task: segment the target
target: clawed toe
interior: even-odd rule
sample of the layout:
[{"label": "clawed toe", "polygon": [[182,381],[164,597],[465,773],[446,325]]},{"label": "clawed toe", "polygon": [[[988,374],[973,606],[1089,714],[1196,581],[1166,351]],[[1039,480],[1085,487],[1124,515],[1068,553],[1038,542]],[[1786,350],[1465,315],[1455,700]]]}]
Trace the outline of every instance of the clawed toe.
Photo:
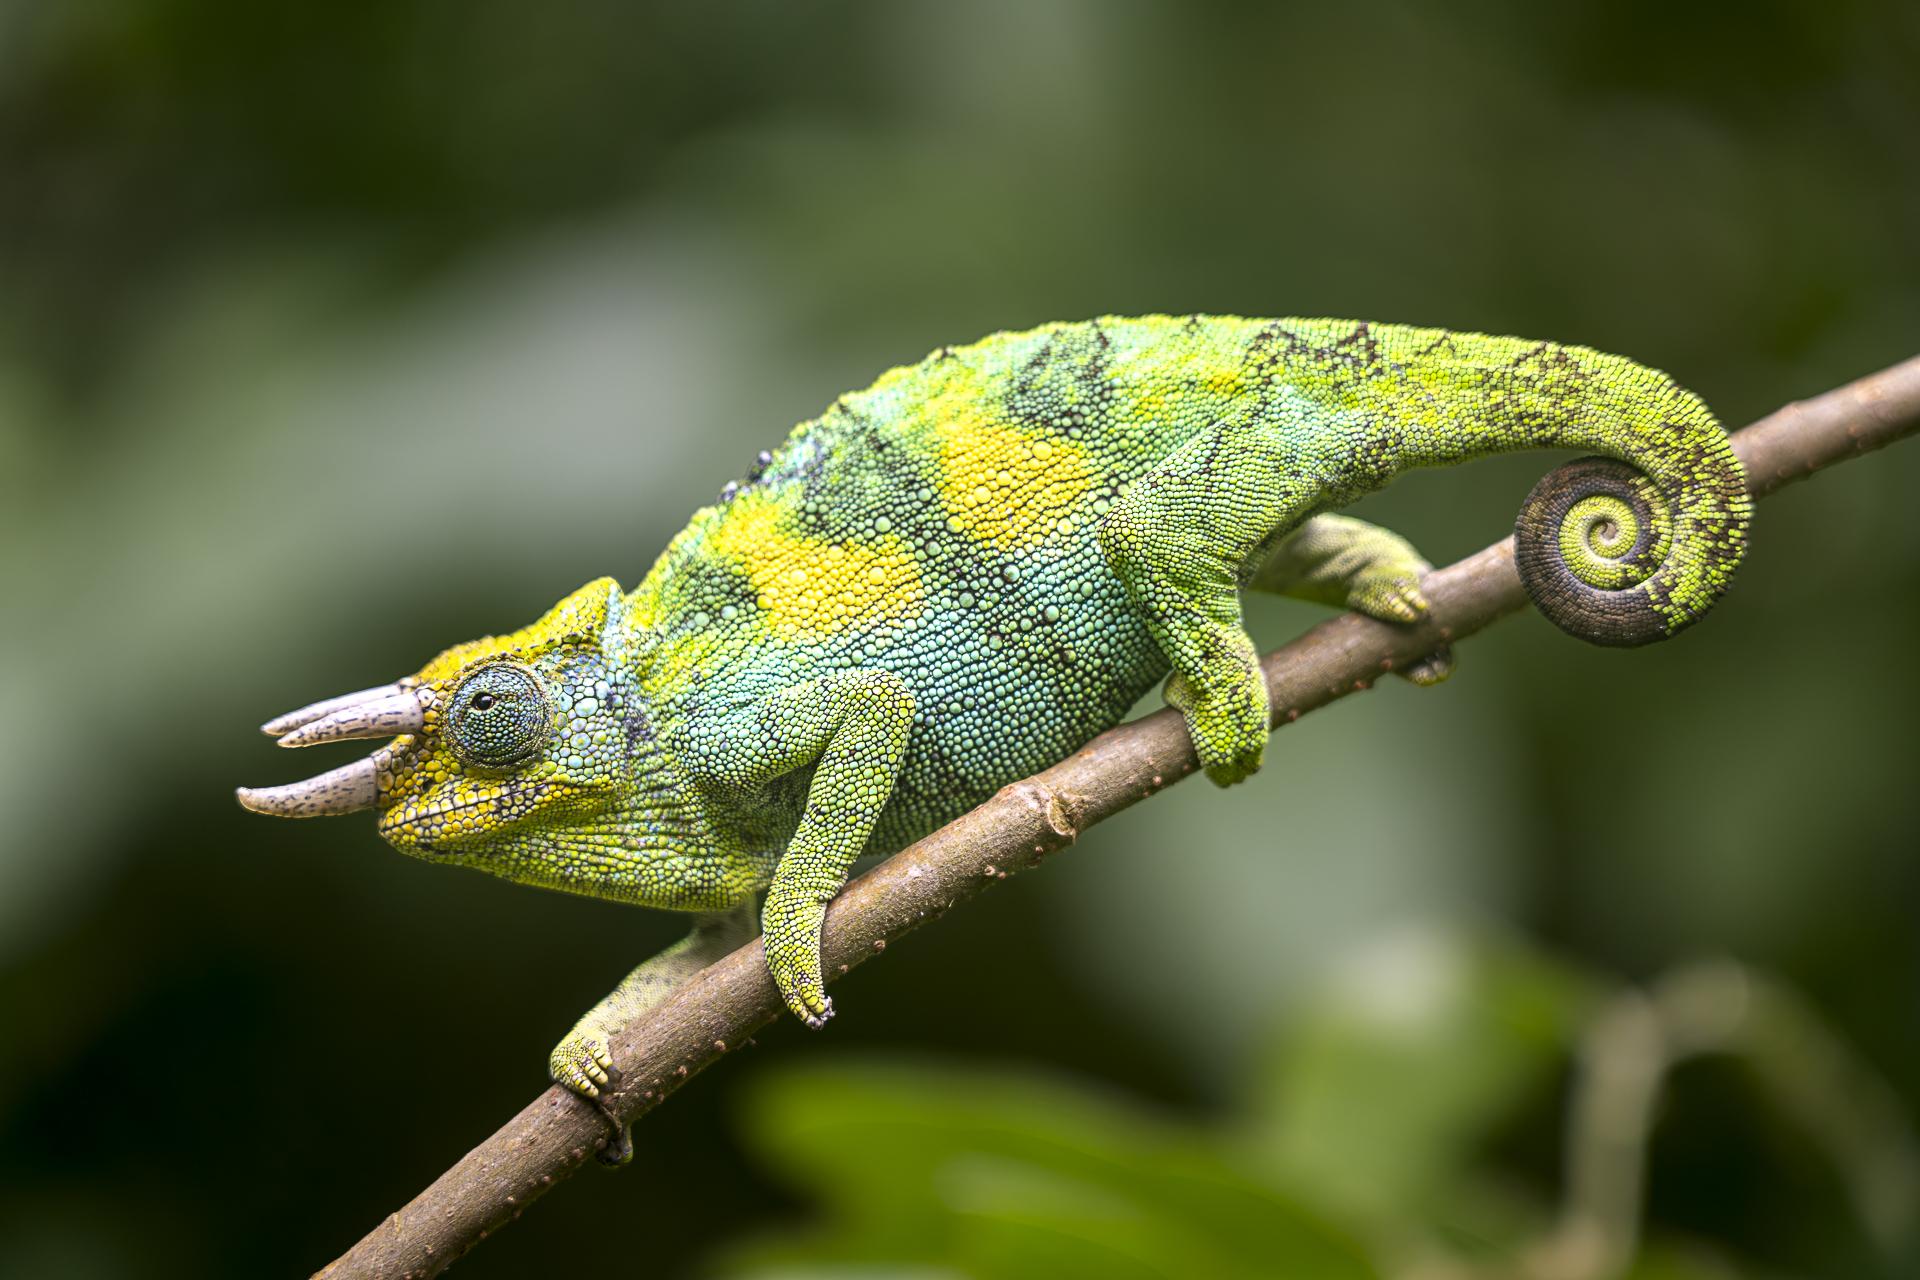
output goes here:
[{"label": "clawed toe", "polygon": [[801,987],[783,994],[789,1011],[812,1030],[821,1030],[834,1015],[834,1007],[831,1000],[819,986]]},{"label": "clawed toe", "polygon": [[613,1168],[623,1166],[631,1161],[634,1151],[630,1126],[622,1123],[604,1104],[597,1104],[610,1127],[610,1134],[606,1143],[595,1154],[596,1160],[605,1167]]},{"label": "clawed toe", "polygon": [[1368,616],[1384,621],[1399,623],[1418,622],[1430,612],[1430,605],[1421,588],[1417,577],[1378,579],[1356,584],[1348,600],[1349,607]]},{"label": "clawed toe", "polygon": [[588,1099],[597,1099],[603,1087],[610,1083],[613,1062],[608,1048],[598,1039],[577,1035],[570,1036],[554,1049],[549,1062],[551,1076],[556,1082]]},{"label": "clawed toe", "polygon": [[1450,646],[1445,645],[1402,669],[1398,673],[1414,685],[1429,687],[1441,683],[1453,673],[1455,662]]}]

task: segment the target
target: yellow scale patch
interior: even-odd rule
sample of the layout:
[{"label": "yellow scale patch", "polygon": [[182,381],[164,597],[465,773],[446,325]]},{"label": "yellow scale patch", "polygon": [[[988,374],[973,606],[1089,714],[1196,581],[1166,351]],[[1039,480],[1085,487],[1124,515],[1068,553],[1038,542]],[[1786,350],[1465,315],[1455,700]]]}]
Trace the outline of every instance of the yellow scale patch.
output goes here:
[{"label": "yellow scale patch", "polygon": [[779,634],[800,639],[821,639],[844,631],[851,621],[899,621],[920,616],[925,597],[919,567],[908,545],[895,535],[881,535],[866,543],[829,543],[793,534],[782,527],[793,501],[752,490],[737,497],[713,530],[712,546],[735,563],[748,578],[767,627]]},{"label": "yellow scale patch", "polygon": [[1029,548],[1062,530],[1062,520],[1070,521],[1098,477],[1097,469],[1078,444],[1054,433],[1029,433],[993,414],[989,403],[971,379],[954,379],[955,384],[928,400],[918,411],[935,444],[940,465],[940,493],[949,528],[1008,552]]}]

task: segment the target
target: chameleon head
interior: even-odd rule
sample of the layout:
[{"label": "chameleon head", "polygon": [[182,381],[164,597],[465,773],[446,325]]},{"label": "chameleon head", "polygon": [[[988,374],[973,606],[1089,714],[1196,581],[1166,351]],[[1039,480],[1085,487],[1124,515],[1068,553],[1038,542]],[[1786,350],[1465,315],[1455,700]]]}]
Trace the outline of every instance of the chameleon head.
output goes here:
[{"label": "chameleon head", "polygon": [[300,747],[352,739],[393,738],[369,756],[295,784],[237,791],[239,802],[251,811],[301,818],[377,809],[380,834],[402,852],[437,861],[475,863],[513,878],[524,857],[538,858],[560,828],[586,826],[615,803],[627,776],[634,696],[626,662],[625,600],[613,579],[600,579],[571,594],[531,626],[502,637],[488,637],[446,650],[415,674],[396,683],[312,704],[262,726],[285,747]]}]

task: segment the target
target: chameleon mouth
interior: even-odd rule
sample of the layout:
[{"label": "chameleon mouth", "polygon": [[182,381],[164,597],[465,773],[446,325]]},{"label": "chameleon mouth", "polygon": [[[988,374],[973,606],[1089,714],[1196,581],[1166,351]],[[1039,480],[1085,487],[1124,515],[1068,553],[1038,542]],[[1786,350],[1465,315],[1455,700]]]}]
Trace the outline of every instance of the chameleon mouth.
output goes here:
[{"label": "chameleon mouth", "polygon": [[[433,689],[407,680],[317,702],[267,722],[261,729],[285,747],[305,747],[329,742],[391,737],[422,732],[433,719],[437,696]],[[237,788],[237,801],[250,811],[276,816],[302,818],[347,814],[375,807],[392,778],[400,744],[389,744],[367,757],[296,783],[260,788]]]},{"label": "chameleon mouth", "polygon": [[549,784],[504,782],[484,784],[481,790],[458,800],[407,799],[384,810],[379,822],[379,835],[403,851],[418,854],[450,854],[458,851],[464,838],[486,829],[496,829],[533,812],[555,789]]}]

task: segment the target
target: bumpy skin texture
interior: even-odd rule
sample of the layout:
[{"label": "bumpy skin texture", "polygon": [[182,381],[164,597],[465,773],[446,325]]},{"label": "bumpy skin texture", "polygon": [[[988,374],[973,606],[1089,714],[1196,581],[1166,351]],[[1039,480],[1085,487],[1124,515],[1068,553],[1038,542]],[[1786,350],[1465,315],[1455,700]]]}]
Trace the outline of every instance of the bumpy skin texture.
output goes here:
[{"label": "bumpy skin texture", "polygon": [[[790,1009],[815,1026],[831,1015],[817,953],[823,911],[857,856],[906,843],[1109,728],[1158,680],[1186,718],[1206,773],[1226,785],[1259,768],[1270,712],[1238,601],[1241,588],[1286,592],[1407,623],[1423,615],[1422,558],[1394,534],[1322,512],[1354,500],[1404,470],[1541,446],[1582,448],[1632,465],[1575,464],[1543,482],[1522,514],[1520,560],[1531,594],[1560,626],[1599,643],[1641,643],[1685,628],[1723,592],[1744,549],[1749,500],[1727,439],[1700,401],[1654,370],[1582,348],[1400,326],[1194,316],[1102,320],[995,336],[890,372],[801,427],[689,523],[630,596],[607,578],[587,585],[527,630],[449,650],[405,683],[427,706],[422,725],[377,753],[380,832],[400,850],[550,888],[702,915],[693,940],[640,968],[554,1051],[554,1077],[589,1096],[607,1079],[609,1033],[747,930],[742,912],[762,890],[768,963]],[[1442,652],[1408,674],[1430,684],[1451,668]]]}]

